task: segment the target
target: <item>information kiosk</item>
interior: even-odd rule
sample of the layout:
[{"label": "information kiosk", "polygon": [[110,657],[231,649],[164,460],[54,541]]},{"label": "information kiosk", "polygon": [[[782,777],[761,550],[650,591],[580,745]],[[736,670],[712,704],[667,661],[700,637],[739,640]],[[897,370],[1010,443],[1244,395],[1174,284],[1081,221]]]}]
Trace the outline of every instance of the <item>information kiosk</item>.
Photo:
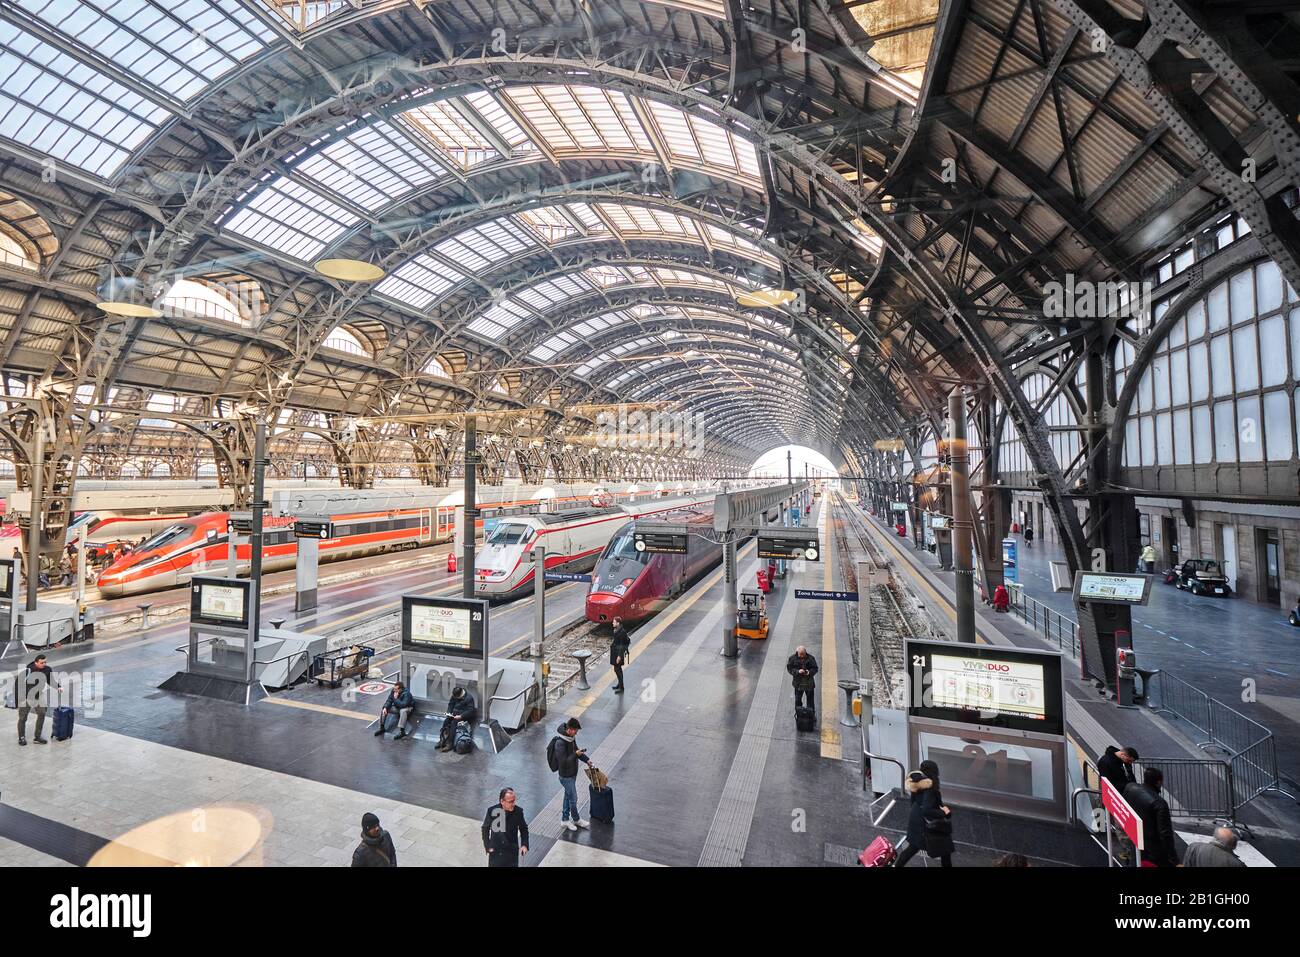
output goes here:
[{"label": "information kiosk", "polygon": [[1080,571],[1075,574],[1073,593],[1074,603],[1079,610],[1081,661],[1082,677],[1099,681],[1115,694],[1117,702],[1126,706],[1134,703],[1136,674],[1133,657],[1131,608],[1136,605],[1146,605],[1149,599],[1152,577],[1147,575],[1101,573]]},{"label": "information kiosk", "polygon": [[1068,817],[1065,721],[1062,687],[1062,655],[1052,652],[908,638],[905,651],[908,668],[907,708],[908,766],[915,769],[922,760],[934,760],[939,765],[944,797],[955,803],[1060,822]]}]

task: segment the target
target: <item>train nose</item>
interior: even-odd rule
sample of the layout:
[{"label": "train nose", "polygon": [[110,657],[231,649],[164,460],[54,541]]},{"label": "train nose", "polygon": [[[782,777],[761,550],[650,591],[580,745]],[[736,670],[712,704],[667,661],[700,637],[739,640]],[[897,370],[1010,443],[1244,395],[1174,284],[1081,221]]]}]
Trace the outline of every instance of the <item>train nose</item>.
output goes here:
[{"label": "train nose", "polygon": [[589,621],[596,622],[606,622],[623,615],[623,599],[619,596],[606,593],[593,593],[586,598],[586,616]]}]

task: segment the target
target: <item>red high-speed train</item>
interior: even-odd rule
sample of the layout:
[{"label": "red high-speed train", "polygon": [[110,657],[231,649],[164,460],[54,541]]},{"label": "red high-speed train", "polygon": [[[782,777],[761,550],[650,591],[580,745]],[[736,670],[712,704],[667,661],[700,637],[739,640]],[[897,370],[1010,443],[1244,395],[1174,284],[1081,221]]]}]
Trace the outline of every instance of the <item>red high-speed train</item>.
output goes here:
[{"label": "red high-speed train", "polygon": [[[597,561],[586,601],[586,618],[593,622],[609,622],[617,616],[626,624],[639,622],[657,613],[706,571],[716,566],[722,560],[722,546],[695,534],[687,535],[687,554],[652,554],[636,551],[634,544],[635,520],[626,523],[617,531]],[[713,516],[712,501],[653,516],[656,522],[702,526],[700,531],[711,536]],[[773,508],[766,516],[769,520],[775,518],[779,511]]]}]

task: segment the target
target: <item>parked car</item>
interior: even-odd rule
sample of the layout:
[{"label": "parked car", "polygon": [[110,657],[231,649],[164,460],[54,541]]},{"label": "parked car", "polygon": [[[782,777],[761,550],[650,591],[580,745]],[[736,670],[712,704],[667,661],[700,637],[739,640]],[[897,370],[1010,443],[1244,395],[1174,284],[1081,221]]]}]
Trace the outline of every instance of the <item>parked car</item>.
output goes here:
[{"label": "parked car", "polygon": [[1227,577],[1220,563],[1213,559],[1189,559],[1184,561],[1177,567],[1174,584],[1180,589],[1189,590],[1194,594],[1228,596],[1232,593]]}]

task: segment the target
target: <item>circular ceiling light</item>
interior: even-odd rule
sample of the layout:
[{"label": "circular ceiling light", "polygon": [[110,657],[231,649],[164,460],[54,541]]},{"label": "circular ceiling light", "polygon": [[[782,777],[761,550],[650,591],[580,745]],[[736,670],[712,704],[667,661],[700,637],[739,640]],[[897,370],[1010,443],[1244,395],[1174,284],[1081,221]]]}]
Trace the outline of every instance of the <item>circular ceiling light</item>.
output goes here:
[{"label": "circular ceiling light", "polygon": [[373,282],[383,278],[385,274],[380,267],[364,261],[345,258],[332,258],[317,261],[314,265],[316,272],[325,277],[349,282]]},{"label": "circular ceiling light", "polygon": [[105,312],[115,315],[127,317],[150,318],[159,318],[163,313],[148,304],[126,301],[105,300],[97,303],[97,307]]},{"label": "circular ceiling light", "polygon": [[748,307],[776,307],[790,303],[797,298],[797,293],[791,290],[768,288],[739,292],[736,296],[737,304]]}]

